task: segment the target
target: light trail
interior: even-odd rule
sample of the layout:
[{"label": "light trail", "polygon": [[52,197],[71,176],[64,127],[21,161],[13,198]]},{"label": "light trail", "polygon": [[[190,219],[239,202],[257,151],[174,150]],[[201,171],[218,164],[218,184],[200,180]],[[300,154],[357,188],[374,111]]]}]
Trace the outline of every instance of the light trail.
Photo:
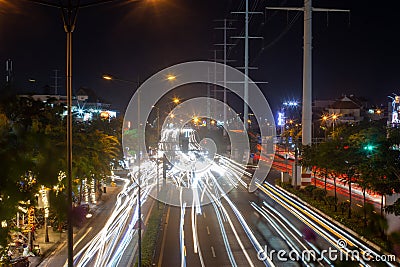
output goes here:
[{"label": "light trail", "polygon": [[[318,233],[328,241],[335,247],[342,251],[354,259],[354,255],[353,250],[356,249],[360,251],[359,255],[365,255],[365,253],[370,253],[374,257],[379,257],[380,255],[373,249],[367,246],[353,236],[329,221],[298,201],[288,195],[283,191],[265,182],[263,185],[259,187],[262,191],[278,202],[290,212]],[[343,248],[337,245],[338,240],[344,240],[351,248],[347,247]],[[369,264],[360,256],[355,259],[365,266],[369,266]],[[397,266],[389,262],[385,262],[389,266]]]},{"label": "light trail", "polygon": [[[177,142],[179,136],[179,130],[166,130],[161,133],[162,139],[160,146],[161,150],[174,151],[173,158],[169,159],[173,166],[167,173],[167,183],[180,188],[179,203],[180,208],[179,229],[179,239],[180,267],[186,267],[187,261],[188,246],[185,232],[192,231],[193,243],[193,253],[198,255],[202,267],[207,266],[203,257],[198,234],[199,228],[197,216],[202,216],[202,204],[207,197],[211,203],[219,225],[219,229],[229,261],[232,266],[238,266],[232,248],[235,240],[249,267],[257,265],[250,256],[252,251],[245,247],[246,238],[253,246],[256,253],[264,249],[260,244],[248,223],[233,201],[229,197],[224,186],[237,187],[241,186],[246,189],[248,185],[243,178],[252,176],[243,165],[223,156],[216,154],[213,160],[209,159],[201,146],[197,142],[193,130],[189,135],[189,153],[184,153]],[[137,201],[138,188],[135,182],[126,178],[123,190],[118,194],[116,203],[112,214],[102,230],[75,255],[75,266],[118,266],[129,245],[137,235],[135,224],[139,223]],[[312,229],[332,246],[340,249],[343,253],[350,254],[352,248],[358,248],[363,254],[370,250],[375,258],[377,253],[343,230],[323,218],[318,214],[280,190],[267,183],[258,185],[259,189],[303,223]],[[275,209],[264,202],[262,207],[253,202],[248,207],[255,209],[257,213],[288,247],[300,254],[304,251],[314,252],[321,256],[321,251],[310,242],[306,241],[298,229]],[[141,203],[145,203],[150,191],[154,188],[157,166],[147,161],[141,165],[142,196]],[[185,225],[185,219],[187,204],[183,197],[183,189],[189,189],[192,193],[190,218],[191,222],[189,226]],[[204,170],[196,170],[196,161],[200,161],[208,167]],[[267,256],[262,263],[267,266],[275,266],[274,262]],[[349,247],[342,248],[336,243],[340,239],[346,241]],[[133,168],[131,179],[137,178],[139,168]],[[360,265],[369,266],[361,257],[356,258]],[[174,165],[174,160],[188,166],[184,168]],[[324,256],[323,260],[327,265],[332,266],[331,262]],[[302,263],[306,266],[313,265],[308,261],[303,259]],[[219,255],[215,250],[212,245],[213,258]],[[225,230],[232,230],[233,235],[229,236]],[[242,229],[246,235],[239,235]],[[389,263],[388,266],[396,266]],[[324,266],[321,262],[317,264]]]},{"label": "light trail", "polygon": [[[88,242],[74,257],[74,266],[117,266],[131,241],[138,233],[135,225],[140,222],[138,215],[137,197],[139,188],[133,180],[120,178],[124,183],[123,189],[119,193],[113,210],[104,227],[99,231],[97,235]],[[141,190],[142,190],[141,200],[142,206],[146,201],[153,185],[148,186],[147,180],[154,176],[155,169],[152,162],[143,162],[141,172],[143,182]],[[137,177],[138,173],[138,169],[134,169],[132,173],[133,178]],[[132,213],[133,206],[134,208]]]}]

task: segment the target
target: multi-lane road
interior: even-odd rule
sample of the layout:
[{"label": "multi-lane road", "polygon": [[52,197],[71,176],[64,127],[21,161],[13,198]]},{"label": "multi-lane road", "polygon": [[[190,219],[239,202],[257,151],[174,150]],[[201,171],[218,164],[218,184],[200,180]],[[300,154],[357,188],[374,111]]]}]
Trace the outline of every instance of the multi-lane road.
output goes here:
[{"label": "multi-lane road", "polygon": [[[259,190],[254,194],[248,193],[246,188],[240,184],[218,201],[203,207],[201,213],[196,215],[197,232],[199,248],[195,249],[196,241],[193,237],[192,224],[194,218],[191,212],[191,208],[181,209],[177,207],[168,208],[161,249],[160,256],[157,260],[158,266],[296,266],[334,266],[347,261],[348,266],[397,266],[393,256],[383,254],[330,221],[323,216],[276,187],[267,182],[259,186]],[[278,173],[271,172],[271,179],[278,177]],[[182,251],[182,229],[184,233],[184,246]]]},{"label": "multi-lane road", "polygon": [[[272,184],[280,174],[272,170],[264,183],[257,184],[258,188],[255,193],[249,193],[248,189],[252,176],[252,171],[245,166],[218,154],[212,155],[193,139],[189,144],[189,152],[179,151],[179,146],[168,142],[168,146],[174,145],[174,157],[171,161],[173,167],[168,170],[166,179],[156,179],[158,173],[162,173],[162,164],[157,165],[151,161],[144,160],[140,165],[141,203],[144,208],[142,220],[146,222],[149,208],[155,201],[148,201],[154,194],[157,182],[165,197],[163,200],[172,204],[166,206],[154,261],[157,266],[324,266],[335,266],[347,260],[347,266],[399,266],[393,256],[385,254],[340,227],[324,216]],[[113,209],[108,212],[102,224],[98,223],[80,234],[75,245],[74,266],[127,266],[135,262],[137,253],[138,221],[138,178],[139,170],[138,166],[132,169],[130,179],[123,179],[124,185],[117,197]],[[174,165],[176,160],[181,164]]]}]

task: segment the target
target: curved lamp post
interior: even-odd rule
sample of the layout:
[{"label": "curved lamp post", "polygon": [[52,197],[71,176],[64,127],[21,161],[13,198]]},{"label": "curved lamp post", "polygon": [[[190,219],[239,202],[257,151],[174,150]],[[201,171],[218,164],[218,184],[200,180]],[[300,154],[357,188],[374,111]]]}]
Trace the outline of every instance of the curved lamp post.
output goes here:
[{"label": "curved lamp post", "polygon": [[157,112],[157,144],[156,161],[157,171],[156,173],[157,177],[156,181],[157,183],[156,187],[157,193],[157,207],[159,210],[159,143],[159,136],[161,135],[160,130],[160,116],[159,114],[160,108],[154,105],[151,107],[156,108]]},{"label": "curved lamp post", "polygon": [[[142,236],[141,231],[142,233],[141,202],[141,174],[140,170],[141,156],[141,151],[140,146],[139,144],[138,163],[138,167],[139,171],[138,175],[138,179],[137,183],[139,188],[138,193],[138,247],[138,267],[141,267],[142,259]],[[140,99],[139,78],[136,82],[132,80],[131,80],[116,78],[115,76],[107,74],[102,75],[103,79],[111,81],[114,80],[127,83],[134,84],[137,86],[138,94],[138,136],[140,133]],[[158,165],[157,168],[158,170]]]}]

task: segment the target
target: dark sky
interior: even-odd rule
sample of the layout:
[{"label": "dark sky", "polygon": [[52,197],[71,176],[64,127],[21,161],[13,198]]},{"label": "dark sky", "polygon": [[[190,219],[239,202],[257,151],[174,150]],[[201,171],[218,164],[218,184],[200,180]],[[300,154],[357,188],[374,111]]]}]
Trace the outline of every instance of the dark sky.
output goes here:
[{"label": "dark sky", "polygon": [[[243,0],[143,0],[129,3],[118,1],[101,6],[90,7],[79,11],[76,30],[73,35],[73,79],[74,91],[83,86],[91,88],[123,112],[131,96],[133,84],[103,81],[100,76],[104,73],[110,73],[122,79],[143,80],[162,69],[171,65],[187,61],[213,59],[214,43],[222,43],[223,31],[213,29],[222,25],[214,20],[227,18],[238,20],[231,25],[237,29],[230,32],[230,36],[239,35],[243,29],[243,15],[230,15],[230,11],[238,11]],[[329,13],[313,12],[313,99],[337,98],[344,94],[353,94],[365,97],[373,104],[386,103],[390,94],[400,92],[400,63],[399,25],[395,1],[387,1],[378,5],[359,0],[313,1],[314,7],[351,9],[350,19],[348,13]],[[1,84],[5,83],[5,61],[10,57],[13,61],[15,85],[23,91],[35,90],[40,93],[45,85],[54,85],[54,70],[59,69],[61,92],[65,92],[65,36],[59,10],[19,0],[0,0],[0,40]],[[251,40],[250,63],[259,69],[250,71],[250,77],[257,81],[270,82],[260,85],[274,111],[285,100],[293,98],[300,99],[302,90],[303,32],[303,16],[294,11],[269,11],[261,15],[253,15],[250,27],[250,35],[264,36],[264,40]],[[302,6],[304,1],[273,0],[267,1],[250,0],[250,6],[257,4],[255,11],[264,11],[266,6]],[[235,66],[243,66],[243,42],[240,41],[229,53],[228,58],[235,61],[228,64]],[[37,83],[29,83],[28,78],[34,78]],[[222,53],[218,52],[218,58],[222,58]]]}]

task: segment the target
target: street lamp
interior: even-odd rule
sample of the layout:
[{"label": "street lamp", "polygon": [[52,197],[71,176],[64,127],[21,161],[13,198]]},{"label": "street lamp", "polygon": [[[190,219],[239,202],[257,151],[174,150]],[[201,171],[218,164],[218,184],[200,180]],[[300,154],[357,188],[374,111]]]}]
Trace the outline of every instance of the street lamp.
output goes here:
[{"label": "street lamp", "polygon": [[173,103],[178,104],[180,103],[180,99],[176,97],[174,98],[173,99]]},{"label": "street lamp", "polygon": [[21,0],[24,1],[60,9],[62,17],[64,29],[66,36],[66,82],[67,104],[67,131],[66,135],[67,157],[67,204],[68,208],[67,213],[67,232],[68,246],[67,244],[68,252],[68,267],[73,267],[73,239],[72,214],[72,110],[72,38],[72,34],[76,26],[77,15],[79,8],[84,8],[116,1],[117,0],[100,0],[96,1],[94,0],[87,3],[80,3],[80,1],[66,0],[62,1],[28,0]]},{"label": "street lamp", "polygon": [[[141,233],[142,228],[141,207],[141,174],[140,170],[141,156],[141,150],[140,145],[139,143],[138,164],[138,179],[137,183],[139,188],[138,193],[138,247],[138,266],[141,267],[142,259],[142,245],[141,247],[142,240]],[[137,86],[138,94],[138,126],[137,124],[138,130],[138,138],[139,136],[141,131],[140,130],[140,97],[139,78],[137,82],[130,80],[123,79],[117,78],[116,77],[112,75],[105,74],[101,76],[103,79],[111,81],[113,80],[134,84]]]},{"label": "street lamp", "polygon": [[333,128],[333,134],[334,136],[335,126],[335,122],[338,117],[338,115],[337,114],[333,114],[332,116]]},{"label": "street lamp", "polygon": [[106,80],[113,80],[113,77],[107,74],[105,74],[101,76],[103,77],[102,78]]},{"label": "street lamp", "polygon": [[[327,121],[330,120],[332,120],[332,125],[333,129],[332,131],[332,135],[334,138],[335,130],[335,123],[338,118],[339,118],[340,114],[333,113],[333,114],[329,116],[327,115],[323,115],[321,119],[325,122],[325,125],[327,125]],[[325,131],[325,140],[326,138],[326,129]]]},{"label": "street lamp", "polygon": [[324,121],[325,126],[324,133],[325,140],[326,142],[327,134],[327,123],[328,117],[327,115],[323,115],[322,118],[323,123]]},{"label": "street lamp", "polygon": [[158,141],[159,143],[160,127],[160,118],[159,113],[160,109],[157,106],[153,105],[152,107],[157,109],[157,148],[156,159],[157,173],[156,171],[157,178],[156,180],[157,184],[156,188],[157,192],[157,208],[159,208],[159,172],[159,159],[158,161],[159,153],[159,146]]},{"label": "street lamp", "polygon": [[171,74],[167,75],[166,79],[169,81],[173,81],[176,80],[176,76]]}]

